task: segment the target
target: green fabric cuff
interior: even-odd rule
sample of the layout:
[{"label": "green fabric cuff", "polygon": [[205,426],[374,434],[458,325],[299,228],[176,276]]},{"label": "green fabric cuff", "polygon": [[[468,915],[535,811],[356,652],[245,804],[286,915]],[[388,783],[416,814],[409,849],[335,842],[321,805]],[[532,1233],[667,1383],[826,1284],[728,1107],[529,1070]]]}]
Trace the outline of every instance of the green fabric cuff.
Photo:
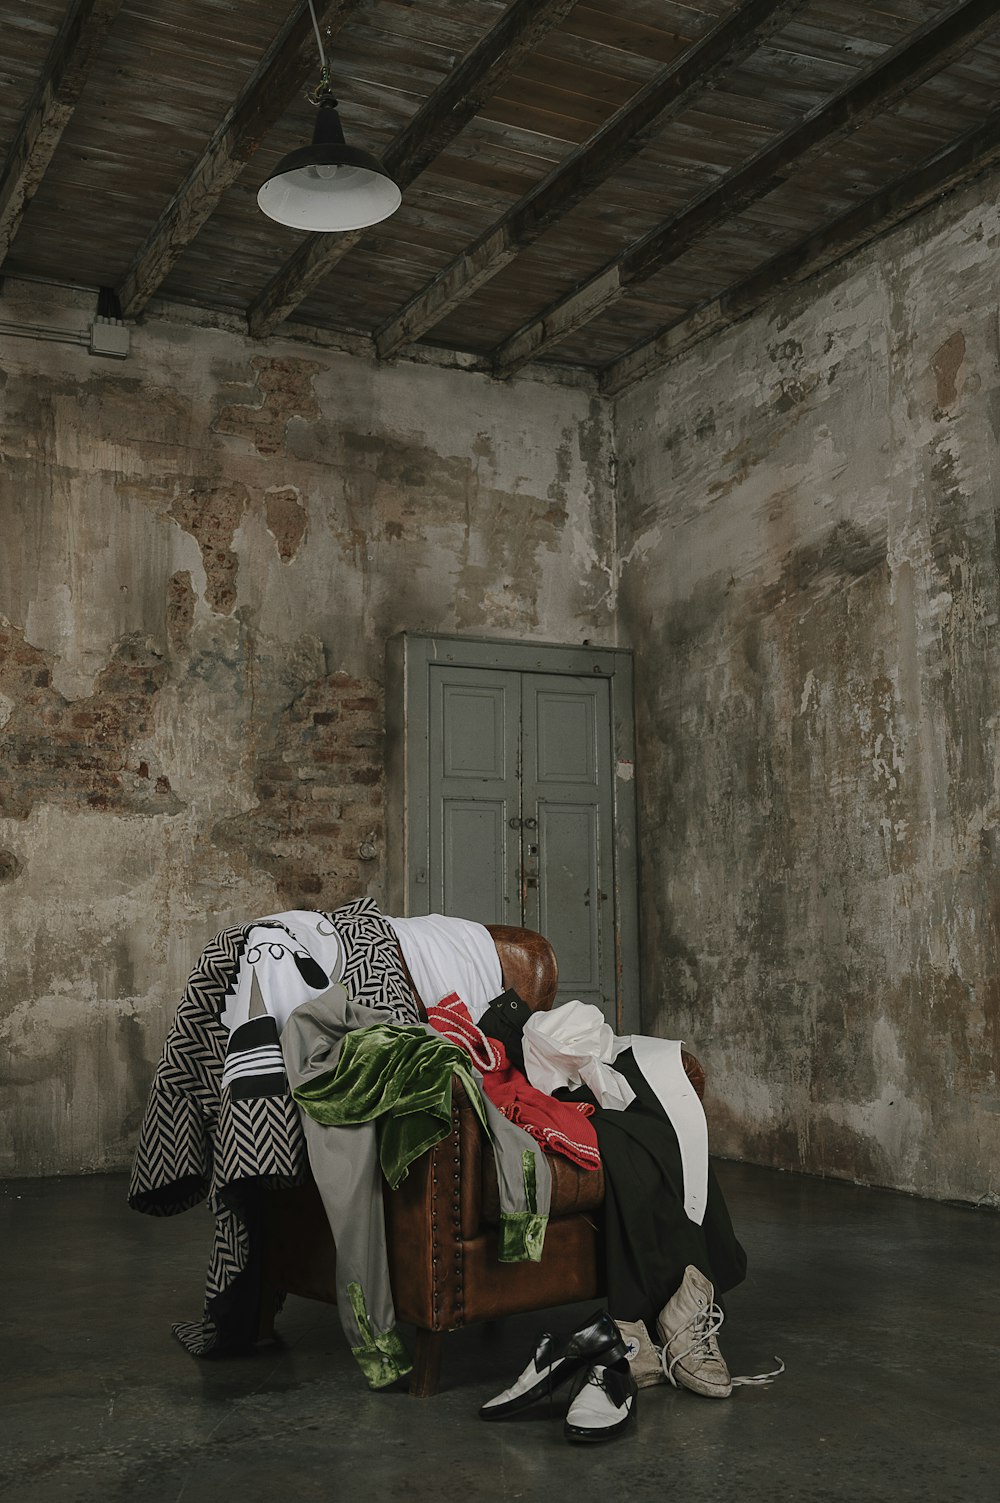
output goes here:
[{"label": "green fabric cuff", "polygon": [[347,1291],[365,1344],[351,1349],[371,1388],[376,1390],[385,1388],[412,1371],[412,1366],[396,1325],[384,1332],[376,1333],[372,1329],[363,1292],[359,1283],[350,1283]]},{"label": "green fabric cuff", "polygon": [[548,1217],[532,1212],[501,1213],[499,1249],[499,1261],[506,1263],[529,1261],[537,1262],[541,1260]]}]

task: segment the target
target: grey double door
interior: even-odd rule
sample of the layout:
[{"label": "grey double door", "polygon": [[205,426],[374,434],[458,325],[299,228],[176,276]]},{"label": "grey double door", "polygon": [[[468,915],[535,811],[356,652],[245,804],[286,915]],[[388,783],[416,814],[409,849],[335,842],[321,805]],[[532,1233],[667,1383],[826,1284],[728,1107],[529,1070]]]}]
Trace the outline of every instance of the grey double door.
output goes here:
[{"label": "grey double door", "polygon": [[488,923],[520,924],[544,933],[553,944],[559,961],[561,1001],[573,997],[597,1004],[613,1022],[615,1017],[614,820],[611,699],[608,679],[430,664],[428,683],[429,842],[426,874],[428,910]]}]

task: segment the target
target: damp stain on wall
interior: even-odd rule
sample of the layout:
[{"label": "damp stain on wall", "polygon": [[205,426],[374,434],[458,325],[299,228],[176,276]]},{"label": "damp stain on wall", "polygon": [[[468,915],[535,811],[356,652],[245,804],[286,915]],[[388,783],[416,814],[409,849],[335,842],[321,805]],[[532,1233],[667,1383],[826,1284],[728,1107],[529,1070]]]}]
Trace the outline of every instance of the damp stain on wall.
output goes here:
[{"label": "damp stain on wall", "polygon": [[[1000,1141],[997,954],[1000,822],[1000,680],[996,672],[1000,577],[992,410],[998,383],[994,266],[967,233],[970,220],[1000,215],[973,190],[704,346],[618,403],[622,636],[636,650],[638,765],[642,850],[646,1027],[687,1041],[708,1067],[711,1134],[717,1151],[758,1162],[995,1205]],[[962,318],[955,317],[955,279],[960,277]]]}]

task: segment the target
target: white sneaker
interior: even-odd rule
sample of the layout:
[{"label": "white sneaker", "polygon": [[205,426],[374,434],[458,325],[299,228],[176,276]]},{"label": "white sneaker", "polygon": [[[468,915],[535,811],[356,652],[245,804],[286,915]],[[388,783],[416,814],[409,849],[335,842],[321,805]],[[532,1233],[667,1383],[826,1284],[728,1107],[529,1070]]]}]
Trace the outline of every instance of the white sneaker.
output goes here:
[{"label": "white sneaker", "polygon": [[607,1366],[595,1364],[579,1375],[574,1384],[564,1425],[564,1436],[572,1442],[598,1442],[610,1439],[624,1430],[634,1412],[637,1390],[627,1359],[621,1358]]},{"label": "white sneaker", "polygon": [[724,1320],[724,1313],[714,1301],[714,1290],[710,1281],[692,1264],[686,1268],[681,1286],[662,1310],[657,1321],[657,1330],[663,1343],[662,1360],[663,1371],[672,1384],[706,1396],[724,1398],[732,1393],[733,1380],[718,1347],[716,1335]]},{"label": "white sneaker", "polygon": [[653,1345],[644,1321],[629,1322],[617,1319],[616,1323],[625,1343],[626,1356],[638,1389],[664,1383],[666,1379],[658,1349]]}]

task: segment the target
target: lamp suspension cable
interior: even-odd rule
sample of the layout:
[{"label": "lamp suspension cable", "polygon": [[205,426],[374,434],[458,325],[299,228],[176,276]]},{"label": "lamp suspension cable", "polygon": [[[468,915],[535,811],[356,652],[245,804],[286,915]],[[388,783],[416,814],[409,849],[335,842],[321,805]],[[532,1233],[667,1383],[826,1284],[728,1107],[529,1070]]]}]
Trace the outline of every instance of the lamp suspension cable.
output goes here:
[{"label": "lamp suspension cable", "polygon": [[318,22],[313,0],[307,0],[309,10],[317,43],[321,66],[320,80],[317,86],[308,96],[313,104],[317,104],[323,93],[331,92],[330,72],[322,37],[321,29]]}]

